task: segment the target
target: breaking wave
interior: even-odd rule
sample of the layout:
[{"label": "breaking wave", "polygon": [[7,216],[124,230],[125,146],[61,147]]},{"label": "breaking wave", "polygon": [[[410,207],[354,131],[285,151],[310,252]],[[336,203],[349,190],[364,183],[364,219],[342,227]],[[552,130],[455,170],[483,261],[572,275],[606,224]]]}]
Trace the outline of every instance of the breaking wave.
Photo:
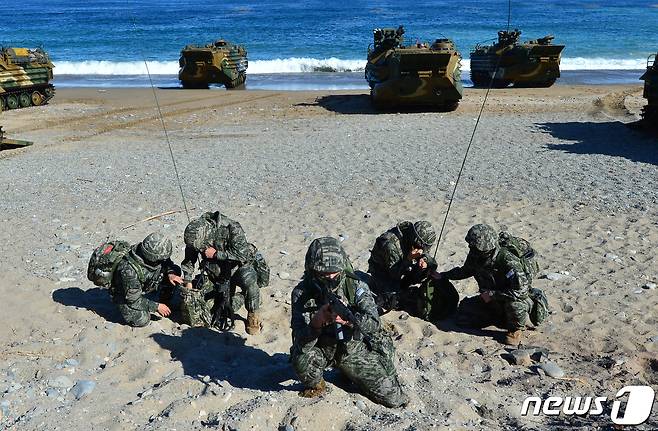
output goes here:
[{"label": "breaking wave", "polygon": [[[354,72],[363,71],[365,66],[365,60],[346,60],[335,58],[320,59],[299,57],[268,60],[249,60],[248,74],[270,74],[293,73],[326,72]],[[56,68],[54,72],[58,75],[146,75],[146,67],[143,61],[120,62],[114,61],[83,61],[79,62],[63,61],[54,62]],[[178,61],[147,61],[148,69],[151,74],[158,75],[170,75],[177,74],[179,69]]]},{"label": "breaking wave", "polygon": [[[248,74],[272,74],[326,72],[360,72],[364,70],[366,60],[333,58],[320,59],[305,57],[294,57],[289,58],[266,60],[249,60]],[[97,61],[93,60],[80,62],[62,61],[55,62],[55,74],[60,75],[145,75],[147,70],[143,61],[120,62],[116,61]],[[619,59],[574,57],[576,58],[563,58],[561,64],[561,70],[637,70],[646,68],[646,59]],[[176,75],[179,69],[178,61],[147,61],[149,72],[154,75]],[[470,71],[470,61],[465,57],[462,61],[462,71]]]}]

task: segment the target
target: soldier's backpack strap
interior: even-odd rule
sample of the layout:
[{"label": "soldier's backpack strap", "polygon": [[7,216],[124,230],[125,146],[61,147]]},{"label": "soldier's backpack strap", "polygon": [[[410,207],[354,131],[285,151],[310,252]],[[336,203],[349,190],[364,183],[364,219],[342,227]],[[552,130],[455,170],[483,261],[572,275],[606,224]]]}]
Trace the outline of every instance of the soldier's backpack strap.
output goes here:
[{"label": "soldier's backpack strap", "polygon": [[143,285],[145,282],[145,276],[143,270],[141,266],[129,252],[129,253],[125,255],[125,257],[127,261],[135,271],[137,273],[138,279]]},{"label": "soldier's backpack strap", "polygon": [[357,302],[357,287],[360,279],[354,272],[346,270],[345,272],[346,280],[345,287],[344,291],[348,301],[348,305],[354,306]]}]

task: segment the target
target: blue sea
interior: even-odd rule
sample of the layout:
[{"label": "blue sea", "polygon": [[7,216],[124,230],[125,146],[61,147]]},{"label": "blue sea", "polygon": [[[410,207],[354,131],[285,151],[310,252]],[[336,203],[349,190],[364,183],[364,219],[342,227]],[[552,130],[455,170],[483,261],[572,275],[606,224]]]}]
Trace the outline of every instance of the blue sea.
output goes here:
[{"label": "blue sea", "polygon": [[55,64],[55,85],[60,86],[142,87],[149,85],[144,60],[157,86],[177,86],[179,51],[187,44],[206,44],[220,37],[247,46],[249,61],[247,88],[300,90],[313,89],[365,89],[367,85],[363,77],[367,47],[371,41],[373,28],[405,26],[407,42],[430,41],[440,37],[452,38],[463,55],[462,66],[464,82],[468,86],[469,52],[477,43],[491,43],[498,30],[507,28],[509,10],[510,28],[520,28],[523,40],[554,34],[554,43],[566,45],[561,63],[562,77],[557,83],[607,84],[612,83],[637,83],[649,55],[658,52],[658,1],[590,0],[482,1],[477,0],[441,1],[412,0],[348,1],[222,1],[210,0],[186,2],[171,0],[132,1],[114,0],[65,1],[61,0],[33,1],[3,0],[4,24],[0,29],[0,44],[4,46],[44,47]]}]

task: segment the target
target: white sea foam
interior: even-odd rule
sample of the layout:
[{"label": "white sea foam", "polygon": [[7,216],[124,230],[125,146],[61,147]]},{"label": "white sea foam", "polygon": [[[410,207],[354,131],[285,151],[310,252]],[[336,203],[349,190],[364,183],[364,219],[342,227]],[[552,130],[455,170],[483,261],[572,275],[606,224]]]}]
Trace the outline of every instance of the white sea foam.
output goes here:
[{"label": "white sea foam", "polygon": [[[295,73],[324,72],[355,72],[364,71],[366,60],[329,58],[321,59],[301,57],[267,60],[249,60],[248,74],[272,74]],[[92,61],[79,62],[63,61],[55,62],[55,74],[60,75],[145,75],[147,70],[143,61],[116,62],[112,61]],[[637,70],[646,68],[646,59],[624,59],[590,58],[574,57],[576,58],[562,58],[561,65],[561,70]],[[179,69],[178,61],[148,61],[148,67],[151,74],[156,75],[176,75]],[[462,62],[462,71],[470,71],[470,62],[466,57]]]},{"label": "white sea foam", "polygon": [[352,72],[363,71],[366,64],[366,60],[360,60],[356,59],[348,60],[339,59],[334,57],[323,59],[319,59],[303,57],[295,57],[291,58],[268,60],[257,60],[249,62],[248,73],[260,74],[281,73],[327,72]]}]

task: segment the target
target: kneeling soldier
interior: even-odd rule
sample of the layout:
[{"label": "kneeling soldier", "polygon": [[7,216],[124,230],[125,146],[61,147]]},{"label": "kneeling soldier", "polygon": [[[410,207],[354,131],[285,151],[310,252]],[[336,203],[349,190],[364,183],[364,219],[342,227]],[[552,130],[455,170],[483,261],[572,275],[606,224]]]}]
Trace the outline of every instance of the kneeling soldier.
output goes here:
[{"label": "kneeling soldier", "polygon": [[[150,320],[150,314],[156,312],[165,317],[171,315],[171,310],[167,304],[171,299],[175,285],[181,284],[180,269],[171,261],[172,245],[171,241],[160,233],[151,233],[141,243],[132,246],[127,254],[121,258],[113,274],[111,284],[110,293],[126,323],[132,326],[139,327],[146,326]],[[160,289],[160,302],[155,302],[144,295]]]},{"label": "kneeling soldier", "polygon": [[459,306],[457,317],[457,323],[462,326],[483,327],[494,325],[507,329],[505,343],[511,345],[519,344],[528,319],[535,325],[541,324],[548,314],[548,303],[542,291],[531,287],[532,278],[538,271],[538,265],[535,259],[535,252],[527,241],[504,232],[498,234],[490,225],[478,224],[470,228],[465,238],[469,246],[469,252],[463,265],[441,274],[441,276],[451,280],[459,280],[474,277],[478,285],[480,294],[463,300]]},{"label": "kneeling soldier", "polygon": [[307,252],[303,279],[292,292],[292,314],[291,323],[293,344],[291,348],[291,357],[294,370],[306,388],[299,394],[308,398],[322,394],[327,389],[322,375],[326,367],[335,366],[350,380],[356,384],[364,394],[377,403],[390,407],[405,406],[408,402],[408,397],[402,390],[393,361],[395,351],[390,337],[382,330],[377,308],[368,287],[353,274],[349,260],[338,240],[328,237],[313,240]]},{"label": "kneeling soldier", "polygon": [[382,234],[376,240],[369,259],[370,286],[376,296],[376,301],[381,314],[391,310],[403,310],[413,315],[429,321],[441,320],[455,311],[459,300],[457,291],[447,279],[438,280],[437,263],[428,252],[436,240],[436,234],[431,224],[426,221],[409,222],[405,220]]},{"label": "kneeling soldier", "polygon": [[[257,270],[259,263],[266,265],[254,246],[247,242],[244,231],[239,223],[230,219],[219,212],[208,212],[189,223],[184,232],[185,250],[185,258],[181,264],[187,289],[182,289],[183,302],[182,307],[183,318],[191,325],[218,326],[222,331],[233,328],[233,314],[244,304],[247,310],[246,333],[257,334],[260,330],[260,324],[257,313],[260,305],[260,296],[259,287],[268,284]],[[194,280],[194,267],[198,260],[201,273],[196,279],[196,287],[191,286]],[[236,293],[236,287],[240,287],[242,294]]]}]

